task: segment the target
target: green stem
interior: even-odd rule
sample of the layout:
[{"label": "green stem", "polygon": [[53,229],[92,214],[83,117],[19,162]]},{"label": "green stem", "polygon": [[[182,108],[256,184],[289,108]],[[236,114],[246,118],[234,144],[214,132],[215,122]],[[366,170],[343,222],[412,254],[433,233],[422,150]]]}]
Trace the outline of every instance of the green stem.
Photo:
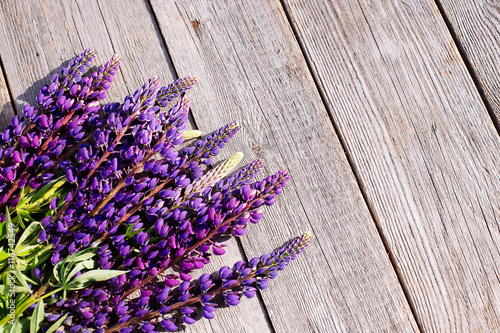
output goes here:
[{"label": "green stem", "polygon": [[[38,298],[36,294],[30,297],[22,304],[18,307],[16,308],[15,315],[17,317],[25,311],[32,305],[43,299],[44,299],[64,289],[62,287],[54,290]],[[0,327],[8,322],[11,318],[8,314],[7,316],[3,318],[0,322]],[[44,287],[40,288],[41,289]]]}]

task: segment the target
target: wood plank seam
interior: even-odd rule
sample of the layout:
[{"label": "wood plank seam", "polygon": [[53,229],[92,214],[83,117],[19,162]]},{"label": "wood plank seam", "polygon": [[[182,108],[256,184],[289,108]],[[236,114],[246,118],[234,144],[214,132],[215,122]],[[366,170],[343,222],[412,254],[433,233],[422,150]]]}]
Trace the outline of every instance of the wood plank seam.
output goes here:
[{"label": "wood plank seam", "polygon": [[488,112],[499,135],[500,135],[500,120],[496,115],[491,104],[487,98],[481,83],[480,82],[477,74],[473,67],[469,58],[466,53],[464,48],[457,35],[446,13],[440,0],[434,0],[436,5],[451,36],[470,76],[471,77],[478,92]]},{"label": "wood plank seam", "polygon": [[[107,22],[101,8],[99,1],[96,2],[99,14],[100,14],[103,21],[104,26],[106,30],[106,33],[109,37],[110,44],[114,54],[116,54],[116,49],[112,39],[111,36]],[[127,83],[129,82],[125,79],[125,84],[127,88],[130,92],[133,91],[133,87],[129,87]],[[126,77],[124,72],[123,71],[122,67],[119,67],[118,70],[124,78],[125,77]],[[82,45],[84,45],[79,35],[78,33],[78,37]]]},{"label": "wood plank seam", "polygon": [[[152,27],[152,12],[142,0],[134,0],[120,1],[120,7],[123,12],[130,14],[132,7],[135,15],[120,25],[117,18],[123,17],[116,5],[110,5],[106,2],[98,0],[61,2],[55,0],[46,2],[4,3],[0,6],[0,15],[3,20],[0,24],[0,38],[3,42],[2,55],[6,65],[4,74],[10,78],[11,96],[19,96],[13,100],[20,112],[25,102],[31,102],[38,91],[38,87],[51,77],[46,73],[54,73],[73,56],[81,52],[84,47],[95,47],[99,54],[94,64],[98,66],[102,64],[114,53],[120,53],[124,60],[120,71],[116,77],[108,98],[114,101],[118,101],[141,86],[147,75],[156,75],[164,79],[169,78],[163,83],[170,83],[175,77],[171,59],[167,59],[168,55],[157,28]],[[238,307],[222,312],[208,324],[206,320],[192,328],[188,327],[186,332],[223,332],[217,325],[225,327],[224,322],[233,319],[242,318],[238,323],[242,327],[259,327],[258,332],[270,332],[261,328],[268,327],[268,322],[257,299],[252,299]],[[242,255],[232,238],[226,256],[231,263],[242,259]],[[3,103],[9,99],[0,75],[0,99]],[[13,115],[10,111],[0,115],[0,125],[8,124]],[[216,271],[222,264],[217,256],[210,267],[211,272]],[[255,311],[253,316],[244,316],[250,308]],[[143,36],[137,37],[136,32],[144,32]],[[129,36],[125,41],[120,36]],[[9,15],[12,20],[3,19]],[[128,30],[135,34],[127,35]],[[1,118],[7,114],[9,119]],[[31,13],[44,14],[36,16]],[[192,122],[187,126],[192,128]],[[27,92],[26,87],[32,88]],[[60,13],[66,14],[62,18]]]},{"label": "wood plank seam", "polygon": [[[161,37],[167,53],[170,58],[171,63],[173,68],[174,74],[177,79],[179,78],[179,74],[176,67],[175,63],[170,55],[170,51],[165,37],[161,31],[159,24],[158,18],[156,14],[151,5],[150,0],[147,0],[146,3],[151,14],[152,19],[153,23],[157,28],[160,32]],[[257,298],[263,310],[265,318],[268,323],[270,329],[272,333],[276,332],[269,314],[269,311],[265,302],[264,301],[260,290],[257,290]],[[246,262],[250,261],[249,260],[244,248],[239,238],[235,238],[238,247],[240,252]],[[194,129],[199,129],[199,127],[194,116],[194,112],[190,111],[190,118],[192,121]],[[210,321],[207,322],[212,326]]]},{"label": "wood plank seam", "polygon": [[[362,195],[363,199],[367,206],[383,244],[385,249],[387,252],[392,266],[403,291],[403,292],[419,331],[423,332],[422,326],[416,313],[415,306],[409,295],[408,288],[404,282],[400,273],[394,256],[390,249],[388,242],[381,229],[381,227],[373,207],[367,197],[366,191],[362,180],[360,177],[351,155],[348,152],[345,141],[340,134],[340,130],[337,123],[333,118],[332,114],[328,112],[329,118],[334,128],[336,136],[337,136],[341,145],[359,188]],[[300,38],[290,14],[290,10],[283,0],[279,0],[295,38],[296,39],[307,65],[308,71],[310,72],[317,90],[326,109],[329,108],[325,94],[319,83],[317,74],[313,71],[311,61],[307,54],[304,44]]]},{"label": "wood plank seam", "polygon": [[[247,250],[258,255],[263,247],[269,248],[270,244],[262,244],[261,240],[271,238],[280,239],[306,226],[315,231],[319,241],[305,255],[308,260],[299,262],[290,284],[279,281],[269,292],[263,293],[276,329],[283,332],[371,331],[378,324],[381,331],[418,331],[415,322],[389,259],[367,209],[320,97],[279,2],[230,0],[222,2],[203,1],[199,2],[183,1],[168,2],[153,0],[152,4],[158,16],[164,35],[172,46],[172,56],[184,76],[195,69],[203,78],[199,85],[206,97],[202,102],[205,112],[197,114],[201,127],[212,128],[217,118],[232,119],[237,114],[245,126],[242,135],[235,139],[247,154],[266,159],[271,169],[288,167],[297,177],[290,185],[294,191],[283,193],[288,196],[289,207],[284,209],[274,223],[261,224],[254,237],[245,237],[242,242]],[[308,207],[304,211],[299,208],[301,204]],[[318,172],[311,172],[310,165]]]},{"label": "wood plank seam", "polygon": [[[276,333],[276,330],[271,319],[266,303],[265,303],[260,290],[257,290],[256,296],[263,310],[265,318],[268,323],[269,328],[271,333]],[[236,237],[236,242],[238,247],[245,262],[249,262],[250,259],[246,253],[242,243],[240,239]]]},{"label": "wood plank seam", "polygon": [[[5,66],[2,58],[0,54],[0,68],[1,74],[6,84],[7,91],[9,96],[9,103],[10,101],[12,107],[15,114],[20,114],[20,113],[17,109],[16,105],[14,102],[13,94],[12,91],[9,80],[6,74]],[[0,130],[4,130],[2,127]]]},{"label": "wood plank seam", "polygon": [[[438,231],[441,231],[445,239],[455,236],[452,232],[448,234],[448,230],[445,229],[450,226],[446,224],[446,221],[443,219],[443,216],[450,215],[453,211],[450,212],[448,208],[453,205],[452,200],[447,200],[447,196],[454,198],[454,200],[459,203],[458,209],[455,211],[455,217],[457,221],[460,217],[463,226],[466,226],[466,228],[457,227],[459,236],[462,236],[461,233],[471,238],[473,242],[470,247],[472,256],[475,258],[478,252],[478,247],[474,241],[477,238],[477,233],[473,235],[471,224],[468,223],[467,218],[464,218],[467,215],[470,218],[473,212],[475,217],[477,211],[474,211],[475,202],[471,202],[471,198],[465,198],[466,201],[463,201],[460,195],[460,190],[457,191],[459,185],[463,184],[460,179],[460,172],[464,171],[459,168],[463,164],[457,163],[457,169],[454,164],[449,161],[453,161],[455,154],[459,154],[461,149],[468,154],[474,154],[474,151],[468,148],[470,143],[473,149],[478,145],[480,150],[482,148],[478,142],[483,142],[475,136],[477,126],[471,130],[467,126],[469,123],[467,120],[478,120],[472,116],[469,118],[465,110],[466,115],[463,127],[459,127],[460,119],[457,119],[458,116],[455,116],[454,108],[452,107],[457,105],[452,105],[447,99],[448,96],[460,96],[454,91],[455,94],[450,94],[445,87],[449,87],[441,83],[438,76],[437,80],[435,73],[441,73],[436,70],[437,65],[441,65],[441,62],[438,60],[435,64],[431,61],[430,62],[420,62],[420,60],[429,60],[424,58],[429,57],[425,50],[427,46],[425,45],[417,44],[414,35],[410,33],[408,34],[409,39],[405,39],[407,37],[405,34],[402,37],[396,34],[388,36],[383,33],[387,33],[387,29],[389,32],[394,32],[386,27],[385,20],[380,20],[377,23],[377,18],[374,18],[376,15],[375,13],[370,19],[370,23],[367,22],[360,23],[360,21],[364,21],[361,15],[364,15],[361,3],[366,4],[368,6],[378,7],[377,9],[383,8],[377,13],[384,15],[392,9],[395,11],[402,1],[395,1],[390,3],[394,4],[394,9],[389,5],[386,13],[383,1],[359,1],[361,11],[356,7],[356,14],[350,5],[335,7],[335,4],[332,5],[330,1],[324,1],[325,7],[315,8],[314,5],[309,5],[306,1],[297,1],[295,2],[291,0],[283,0],[282,3],[288,4],[291,1],[290,7],[285,6],[290,14],[291,19],[289,21],[294,24],[294,34],[299,37],[305,45],[302,49],[306,56],[312,56],[308,65],[310,65],[312,70],[317,72],[317,77],[314,77],[316,82],[321,85],[321,89],[324,89],[324,96],[327,97],[330,113],[337,119],[339,125],[334,127],[340,129],[340,134],[345,138],[345,147],[347,147],[351,153],[352,159],[359,168],[356,170],[355,168],[352,169],[355,170],[361,179],[360,186],[363,186],[363,182],[366,184],[363,188],[369,200],[372,200],[373,210],[379,217],[378,222],[381,224],[382,230],[385,234],[396,258],[398,260],[397,263],[400,263],[398,247],[391,240],[392,235],[390,231],[386,233],[385,220],[389,220],[384,213],[386,207],[378,205],[379,203],[373,195],[378,195],[377,190],[375,194],[372,187],[374,184],[372,184],[368,175],[367,169],[364,168],[366,165],[361,162],[364,162],[355,149],[360,147],[352,147],[352,141],[356,139],[352,139],[352,132],[349,132],[350,127],[348,126],[356,123],[356,117],[348,118],[347,123],[340,113],[340,116],[336,104],[334,102],[338,102],[337,97],[344,98],[345,96],[341,94],[352,87],[344,85],[344,90],[340,89],[336,90],[337,87],[333,85],[338,83],[339,77],[334,74],[339,69],[335,65],[338,65],[336,61],[332,61],[328,63],[328,60],[326,66],[319,68],[317,67],[321,59],[335,59],[335,56],[340,56],[345,63],[349,64],[349,61],[352,60],[350,53],[344,58],[344,54],[338,54],[338,52],[332,52],[332,49],[327,47],[332,45],[332,39],[334,42],[340,41],[343,45],[349,45],[349,37],[355,38],[360,36],[356,35],[357,30],[351,35],[340,28],[328,26],[329,21],[325,20],[325,14],[331,7],[334,14],[331,14],[332,21],[340,17],[342,28],[348,27],[351,28],[350,22],[355,22],[362,26],[359,31],[359,34],[366,38],[360,40],[355,40],[360,42],[358,45],[355,42],[352,47],[354,49],[352,58],[357,57],[363,60],[359,60],[360,66],[366,66],[360,70],[358,67],[353,69],[349,68],[348,74],[352,74],[353,80],[358,78],[359,72],[373,64],[374,61],[380,67],[375,70],[374,80],[372,80],[374,83],[371,87],[368,87],[362,83],[360,89],[366,90],[367,88],[371,88],[374,95],[378,94],[382,98],[378,100],[383,107],[378,107],[383,110],[385,106],[401,106],[400,111],[402,111],[407,119],[402,118],[407,121],[406,124],[403,123],[391,123],[385,120],[380,122],[387,126],[389,132],[394,124],[395,128],[401,128],[396,126],[404,124],[409,129],[417,135],[411,142],[415,148],[417,145],[420,155],[421,161],[424,161],[425,168],[422,168],[413,171],[418,171],[416,176],[408,180],[404,178],[405,173],[412,174],[407,172],[408,169],[403,170],[403,172],[394,172],[394,175],[398,180],[400,176],[402,177],[401,188],[399,194],[409,197],[409,189],[416,193],[416,198],[419,198],[418,191],[413,190],[422,185],[421,179],[429,178],[431,183],[437,196],[435,199],[437,208],[433,207],[424,211],[438,212],[439,216],[428,217],[423,214],[422,216],[415,215],[414,220],[412,214],[418,213],[418,210],[411,206],[398,207],[397,205],[394,208],[403,208],[403,210],[411,209],[411,212],[407,214],[410,220],[418,222],[425,219],[424,218],[434,221],[438,224],[440,221],[443,224],[444,230],[438,228]],[[414,95],[410,93],[408,96],[405,90],[394,89],[393,95],[393,104],[385,103],[383,94],[380,92],[385,87],[379,88],[378,79],[382,77],[386,80],[385,82],[388,87],[401,87],[406,84],[410,83],[417,86],[417,93],[419,88],[422,92],[426,87],[431,93],[430,97],[435,97],[431,104],[429,101],[427,94],[421,97],[420,100],[426,102],[423,107],[425,109],[425,105],[429,111],[429,106],[435,106],[438,110],[445,110],[440,119],[452,119],[448,123],[443,122],[443,128],[438,127],[441,123],[431,123],[426,118],[414,119],[411,116],[413,114],[408,112],[404,105],[412,101],[408,101],[408,98]],[[467,91],[473,93],[473,97],[476,97],[477,104],[481,110],[484,104],[477,94],[477,88],[470,79],[471,78],[469,72],[465,68],[462,57],[458,53],[454,42],[447,33],[448,30],[446,26],[442,25],[444,32],[432,35],[430,38],[425,39],[426,43],[435,41],[431,38],[436,37],[436,39],[446,37],[450,42],[443,46],[444,43],[438,45],[443,47],[437,50],[441,51],[442,53],[437,52],[430,52],[431,59],[441,59],[435,55],[441,56],[444,48],[447,50],[447,55],[450,54],[450,59],[445,58],[445,61],[452,61],[463,68],[462,77],[466,83],[459,82],[464,84],[457,87],[461,88],[470,86],[470,89]],[[408,164],[405,167],[414,167],[419,162],[414,157],[407,155],[403,148],[407,148],[399,146],[398,148],[397,143],[388,140],[387,146],[394,147],[398,154],[391,154],[391,152],[384,156],[390,161],[388,164],[400,162],[397,160],[395,162],[392,160],[394,156],[401,156],[400,159]],[[464,253],[467,246],[461,242],[455,244],[455,248],[451,248],[450,252],[446,248],[442,257],[453,258],[450,260],[453,264],[455,262],[454,259]],[[491,173],[483,166],[481,166],[475,158],[470,162],[474,164],[471,169],[467,165],[464,165],[465,175],[472,175],[482,180],[486,179],[481,176],[480,172],[473,172],[476,170],[486,171],[488,175]],[[493,129],[491,121],[492,119],[488,113],[483,112],[484,117],[482,119],[487,121],[490,131],[489,139],[490,139],[493,146],[497,141],[498,138],[498,129]],[[425,14],[431,12],[431,9],[435,9],[434,17],[435,17],[434,24],[439,23],[441,25],[444,21],[437,8],[429,8],[430,3],[428,1],[420,1],[425,4]],[[368,51],[374,54],[374,60],[371,62],[372,59],[365,61],[363,57],[359,57],[360,52],[359,50],[366,50],[369,39],[372,44],[370,45],[373,48]],[[412,294],[415,293],[412,283],[414,282],[407,280],[404,263],[400,264],[402,277],[407,281],[409,295],[413,296]],[[398,48],[392,46],[400,46],[401,44],[396,45],[398,43],[411,43],[418,46],[413,54],[407,53],[407,49],[403,47]],[[455,305],[455,303],[451,304],[448,302],[440,308],[449,316],[455,316],[456,311],[450,305]],[[325,41],[321,40],[322,35],[320,35],[316,29],[310,27],[322,26],[329,34],[325,36],[331,37],[331,39],[325,38],[328,41],[324,44],[321,43]],[[364,127],[356,127],[354,131],[357,134],[356,130],[364,129],[366,134],[367,128],[370,128],[370,121],[373,121],[371,112],[369,115],[367,110],[367,120],[364,124]],[[463,317],[457,316],[457,325],[471,325],[471,328],[478,327],[476,323],[471,323],[470,318],[467,318],[467,322],[464,324]],[[436,287],[436,297],[443,296],[448,290],[453,290],[452,288],[447,289],[443,288],[443,284]],[[456,264],[458,270],[466,272],[465,274],[472,274],[466,260],[465,265],[460,266],[460,261]],[[449,318],[443,318],[441,323],[443,323],[442,329],[455,327],[452,324],[455,324],[449,320]],[[435,262],[428,265],[431,266],[429,269],[431,277],[437,276],[434,272],[440,273],[441,270],[433,271],[436,267]],[[371,24],[385,22],[378,25],[379,33],[376,37],[373,34]],[[415,200],[416,203],[422,203],[422,205],[431,205],[432,203],[428,198]],[[433,153],[438,152],[441,159],[434,164],[426,161],[432,161]],[[432,78],[429,80],[428,85],[420,85],[419,77]],[[457,278],[451,275],[448,280],[453,282],[449,284],[459,285],[461,280],[457,280]],[[431,142],[435,145],[433,146],[428,141],[426,142],[426,137],[424,136],[429,134],[434,136],[436,140]],[[425,327],[427,330],[428,318],[433,316],[429,316],[426,318],[422,316],[421,318],[422,327]],[[381,52],[378,43],[380,40],[382,43],[387,42],[385,53]],[[411,18],[415,13],[408,13],[408,4],[403,2],[406,14]],[[421,307],[418,298],[415,303],[418,311],[415,313],[420,316]],[[493,308],[489,294],[487,296],[489,298],[485,302],[492,312]],[[479,267],[484,267],[485,263],[484,258],[479,257],[478,264]],[[459,305],[461,305],[459,302],[470,297],[460,295],[456,298]],[[459,104],[461,110],[467,109],[471,105],[463,103]],[[410,60],[409,63],[397,63],[402,58],[408,58]],[[319,43],[322,48],[315,54],[315,43]],[[413,26],[410,25],[402,28],[406,28],[404,31],[413,32]],[[413,238],[413,225],[407,225],[407,232],[411,232]],[[441,179],[445,180],[444,184],[439,184],[439,179],[436,181],[435,177],[440,175]],[[436,129],[438,129],[438,133],[442,134],[439,137],[445,141],[442,143],[437,138]],[[426,294],[425,283],[419,297]],[[397,70],[392,70],[397,67],[395,65],[401,65],[403,69],[398,72]],[[397,25],[400,22],[395,23],[396,27],[389,25],[389,28],[400,29],[400,26]],[[486,215],[481,205],[479,205],[481,214],[484,217]],[[488,203],[491,206],[494,201],[489,195]],[[328,75],[335,76],[331,81],[324,77]],[[494,157],[491,159],[493,170],[496,158]],[[499,215],[495,215],[493,208],[493,219],[495,222],[499,220],[495,217]],[[493,237],[487,222],[489,237]],[[325,87],[323,81],[326,81],[332,85]],[[367,97],[364,102],[368,104],[372,101]],[[383,192],[384,188],[382,186],[375,189]],[[431,330],[436,328],[435,323],[431,323]],[[455,143],[461,143],[464,140],[465,144],[455,146]],[[405,127],[402,131],[404,134],[409,132]],[[371,171],[372,164],[368,163],[368,170]],[[401,75],[385,75],[386,72],[391,74],[396,73]],[[492,279],[498,281],[498,276],[493,276]],[[469,193],[468,187],[462,193]],[[479,196],[479,192],[474,193],[477,199]],[[364,105],[357,105],[358,108],[363,108]],[[449,147],[448,150],[442,148],[447,145]],[[434,235],[428,232],[425,236]],[[414,224],[417,228],[421,226],[419,224]],[[456,133],[456,139],[451,136]],[[443,170],[447,165],[449,170]],[[388,135],[382,138],[384,139],[389,138]],[[426,243],[425,247],[429,247],[429,243]],[[487,279],[487,286],[491,285]],[[404,143],[409,143],[410,140],[404,141]],[[366,150],[361,149],[363,153],[366,153]],[[477,154],[476,156],[482,156],[483,154]],[[487,287],[487,290],[491,290],[491,287]],[[386,181],[391,182],[389,177]],[[350,3],[347,1],[341,4]],[[332,102],[332,95],[335,97]],[[411,149],[412,147],[409,144],[407,145]],[[427,241],[425,238],[420,241]],[[415,23],[412,18],[411,23]],[[340,80],[342,80],[342,75],[340,75]],[[418,107],[414,109],[418,112]],[[439,301],[434,303],[439,305]],[[493,267],[493,271],[496,272],[495,268]],[[493,150],[496,153],[499,150]],[[484,317],[480,315],[477,318]],[[355,28],[347,32],[351,32]],[[348,110],[352,112],[356,110]],[[403,137],[403,139],[407,139],[407,137]],[[380,149],[377,153],[381,153]],[[471,223],[475,220],[471,219]],[[406,57],[401,57],[401,54]],[[410,75],[407,70],[410,70]],[[417,232],[422,232],[417,229]],[[474,282],[474,285],[479,283]],[[420,7],[414,9],[421,9]],[[454,53],[457,55],[453,57]],[[440,133],[439,129],[443,131]],[[476,308],[475,306],[469,308]],[[354,17],[350,16],[351,13]],[[376,74],[380,74],[378,77]],[[410,80],[413,79],[413,83]],[[384,168],[386,165],[382,165]],[[377,166],[379,169],[381,166]],[[482,272],[488,269],[484,269]],[[467,290],[464,292],[470,292]],[[435,96],[433,94],[438,94]],[[434,183],[436,181],[437,185]],[[365,139],[365,136],[362,136]],[[472,252],[475,249],[475,252]]]},{"label": "wood plank seam", "polygon": [[[172,66],[174,79],[178,79],[180,76],[176,68],[172,57],[171,57],[169,48],[165,37],[161,31],[158,19],[156,14],[152,7],[150,0],[146,0],[145,3],[151,15],[153,25],[155,25],[161,37],[162,42],[167,54],[169,58],[169,62]],[[191,110],[188,116],[190,123],[194,129],[199,130],[200,128],[195,119]],[[260,293],[257,294],[260,295]],[[191,109],[192,111],[192,106]]]}]

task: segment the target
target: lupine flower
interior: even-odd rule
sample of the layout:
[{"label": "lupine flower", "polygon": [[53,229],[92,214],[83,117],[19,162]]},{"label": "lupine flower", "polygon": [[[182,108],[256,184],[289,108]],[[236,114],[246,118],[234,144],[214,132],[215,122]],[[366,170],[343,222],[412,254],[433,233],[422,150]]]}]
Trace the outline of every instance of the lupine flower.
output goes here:
[{"label": "lupine flower", "polygon": [[[167,285],[163,286],[159,284],[154,287],[155,292],[148,293],[147,301],[158,305],[159,309],[145,313],[141,316],[128,318],[123,322],[104,331],[113,332],[128,327],[134,327],[138,323],[155,319],[161,318],[160,324],[150,321],[148,329],[160,328],[160,326],[168,331],[176,331],[181,323],[192,324],[197,320],[196,312],[201,312],[204,318],[212,319],[219,304],[212,301],[216,295],[222,295],[227,305],[234,306],[238,305],[242,297],[252,298],[256,295],[257,289],[263,290],[268,287],[269,280],[277,277],[278,272],[282,270],[302,252],[309,243],[312,236],[310,233],[306,233],[283,247],[269,254],[262,255],[261,257],[253,258],[247,263],[240,261],[234,264],[232,268],[225,266],[220,269],[218,273],[212,274],[205,273],[197,280],[183,282],[174,290]],[[150,299],[150,295],[156,295],[156,302]]]},{"label": "lupine flower", "polygon": [[[235,121],[204,137],[197,131],[185,131],[190,101],[184,94],[197,80],[193,77],[182,78],[163,87],[158,78],[152,78],[120,103],[101,104],[121,61],[116,55],[95,73],[84,76],[96,54],[93,49],[88,49],[71,61],[43,87],[37,98],[38,107],[27,105],[23,108],[23,117],[16,116],[0,138],[0,221],[15,221],[24,246],[37,254],[27,252],[19,283],[25,289],[33,288],[31,297],[26,297],[20,307],[31,315],[32,330],[62,327],[68,332],[156,332],[160,330],[174,331],[185,324],[193,324],[200,316],[212,319],[218,306],[213,298],[220,294],[230,307],[239,304],[242,296],[252,298],[307,246],[311,235],[305,234],[285,247],[267,255],[220,269],[217,274],[204,274],[196,281],[191,274],[208,264],[212,256],[225,254],[222,235],[240,237],[246,234],[249,223],[257,223],[262,219],[264,206],[271,206],[291,176],[284,170],[260,180],[254,180],[265,164],[259,159],[230,175],[243,156],[240,152],[212,168],[213,159],[240,128]],[[24,275],[37,285],[27,285]],[[0,322],[0,327],[9,320],[7,315]],[[0,266],[0,275],[5,273],[5,266]],[[185,140],[192,141],[180,148]]]}]

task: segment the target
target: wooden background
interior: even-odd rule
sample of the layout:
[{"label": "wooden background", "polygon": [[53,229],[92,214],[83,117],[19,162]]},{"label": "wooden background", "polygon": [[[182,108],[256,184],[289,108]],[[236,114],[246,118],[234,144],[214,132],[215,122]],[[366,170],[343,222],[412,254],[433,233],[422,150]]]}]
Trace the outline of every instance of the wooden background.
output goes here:
[{"label": "wooden background", "polygon": [[500,2],[488,0],[211,0],[20,0],[0,2],[0,126],[4,126],[25,103],[33,103],[38,90],[60,66],[85,48],[94,47],[99,53],[95,64],[102,64],[116,52],[124,59],[109,98],[118,101],[156,74],[165,84],[185,75],[196,75],[200,82],[189,94],[193,99],[192,126],[206,133],[236,119],[243,128],[221,157],[242,151],[247,162],[258,157],[267,161],[266,174],[287,168],[294,177],[279,200],[239,243],[231,241],[227,255],[213,263],[212,269],[270,251],[296,235],[311,230],[315,237],[307,251],[257,298],[243,301],[238,307],[222,309],[212,321],[203,320],[186,329],[191,332],[500,332],[500,165],[499,161],[500,75]]}]

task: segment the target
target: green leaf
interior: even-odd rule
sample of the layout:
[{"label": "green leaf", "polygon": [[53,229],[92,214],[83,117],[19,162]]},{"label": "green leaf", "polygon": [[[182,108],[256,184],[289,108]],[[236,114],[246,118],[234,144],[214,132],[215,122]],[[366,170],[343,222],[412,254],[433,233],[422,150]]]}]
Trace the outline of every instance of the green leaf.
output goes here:
[{"label": "green leaf", "polygon": [[[65,182],[66,181],[63,181],[64,176],[62,176],[52,181],[40,189],[36,191],[34,196],[31,201],[34,202],[38,201],[40,199],[45,199],[42,201],[44,201],[54,194],[56,190],[62,186]],[[52,187],[52,191],[49,192],[49,191]]]},{"label": "green leaf", "polygon": [[9,258],[9,254],[8,253],[3,251],[4,252],[0,252],[0,262],[2,262],[8,259]]},{"label": "green leaf", "polygon": [[31,292],[31,290],[26,280],[27,277],[20,271],[18,265],[15,265],[15,273],[19,282],[20,282],[22,286]]},{"label": "green leaf", "polygon": [[58,299],[53,299],[49,298],[47,299],[46,300],[46,304],[52,304],[57,303]]},{"label": "green leaf", "polygon": [[137,234],[144,230],[144,228],[141,228],[135,231],[133,231],[133,229],[135,226],[136,225],[131,225],[127,228],[126,233],[126,239],[129,239],[133,237]]},{"label": "green leaf", "polygon": [[12,222],[9,210],[10,209],[6,208],[6,219],[7,227],[8,229],[8,225],[12,223]]},{"label": "green leaf", "polygon": [[[79,255],[75,257],[72,261],[76,263],[77,262],[79,262],[87,260],[95,256],[95,253],[88,251],[84,252],[82,251],[76,254],[80,254]],[[86,249],[89,250],[94,250],[92,249]]]},{"label": "green leaf", "polygon": [[18,219],[23,218],[21,219],[26,220],[31,223],[32,222],[36,220],[30,215],[30,210],[27,210],[29,211],[20,208],[16,208],[17,213],[17,217]]},{"label": "green leaf", "polygon": [[51,256],[50,255],[52,254],[52,250],[53,248],[51,244],[40,244],[40,250],[38,250],[34,257],[34,263],[35,267],[46,261],[41,259],[42,258],[47,255]]},{"label": "green leaf", "polygon": [[17,317],[14,323],[15,324],[11,324],[9,333],[19,333],[20,329],[19,319]]},{"label": "green leaf", "polygon": [[26,227],[23,222],[22,216],[19,215],[17,207],[16,208],[16,213],[18,221],[20,225],[23,229],[26,229]]},{"label": "green leaf", "polygon": [[23,319],[16,318],[14,324],[12,324],[8,323],[2,326],[0,326],[0,332],[5,333],[9,332],[10,333],[24,333],[28,331],[29,329],[29,321],[25,318],[21,318]]},{"label": "green leaf", "polygon": [[56,331],[61,325],[68,315],[69,314],[66,314],[54,323],[45,333],[52,333]]},{"label": "green leaf", "polygon": [[19,247],[23,245],[24,241],[32,234],[34,233],[40,224],[39,222],[32,222],[32,223],[28,225],[28,226],[23,233],[19,239],[15,248],[16,252]]},{"label": "green leaf", "polygon": [[30,333],[38,333],[41,328],[43,323],[44,317],[44,305],[43,299],[41,299],[36,306],[36,307],[32,315],[30,323]]},{"label": "green leaf", "polygon": [[26,302],[31,296],[30,294],[26,293],[19,293],[17,294],[16,295],[15,301],[16,303],[16,309]]},{"label": "green leaf", "polygon": [[8,208],[6,208],[6,220],[7,224],[12,223],[10,213]]},{"label": "green leaf", "polygon": [[78,271],[80,271],[85,268],[87,269],[91,269],[95,268],[95,261],[91,260],[87,260],[77,264],[64,278],[65,281],[69,281]]},{"label": "green leaf", "polygon": [[[64,283],[65,282],[69,281],[73,276],[69,276],[71,271],[73,270],[73,266],[82,262],[86,262],[90,261],[93,265],[94,261],[89,259],[95,255],[95,253],[85,253],[80,256],[76,257],[73,261],[68,263],[68,264],[62,273],[61,279]],[[86,266],[91,266],[90,264],[86,264]],[[79,270],[85,267],[84,265],[83,267],[79,269]],[[95,268],[93,266],[89,268]]]},{"label": "green leaf", "polygon": [[33,250],[39,247],[39,245],[37,244],[35,245],[25,245],[18,247],[20,248],[16,250],[16,255],[19,257],[25,257],[31,254]]},{"label": "green leaf", "polygon": [[23,333],[27,333],[29,331],[30,325],[30,321],[26,318],[21,318],[19,322],[21,327],[20,328],[20,332]]},{"label": "green leaf", "polygon": [[127,273],[127,271],[111,270],[93,270],[85,273],[77,277],[66,285],[67,290],[77,290],[82,289],[88,286],[94,282],[103,281],[107,280],[120,275]]},{"label": "green leaf", "polygon": [[25,278],[27,282],[33,285],[38,285],[38,282],[27,275],[25,275]]},{"label": "green leaf", "polygon": [[[7,285],[4,284],[0,285],[0,294],[4,294],[4,295],[10,292],[10,286],[8,285]],[[31,291],[22,286],[15,286],[15,291],[14,289],[15,294],[24,292],[27,293]]]},{"label": "green leaf", "polygon": [[129,238],[135,225],[129,225],[131,226],[127,227],[126,234],[126,238]]},{"label": "green leaf", "polygon": [[54,276],[58,282],[63,283],[64,281],[64,265],[68,263],[82,261],[86,260],[96,255],[92,252],[97,249],[95,248],[89,248],[82,251],[76,253],[62,260],[55,265],[53,269]]},{"label": "green leaf", "polygon": [[7,237],[7,222],[5,221],[0,223],[0,240],[1,240]]}]

